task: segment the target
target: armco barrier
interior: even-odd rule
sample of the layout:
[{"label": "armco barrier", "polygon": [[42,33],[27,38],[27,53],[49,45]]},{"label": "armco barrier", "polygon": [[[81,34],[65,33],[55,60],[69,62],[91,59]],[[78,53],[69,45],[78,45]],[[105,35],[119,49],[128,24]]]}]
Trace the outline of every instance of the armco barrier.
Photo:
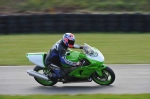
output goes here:
[{"label": "armco barrier", "polygon": [[94,32],[117,32],[121,31],[126,32],[150,32],[150,14],[45,14],[41,15],[1,15],[0,18],[0,33],[2,34],[21,33],[28,33],[49,32]]}]

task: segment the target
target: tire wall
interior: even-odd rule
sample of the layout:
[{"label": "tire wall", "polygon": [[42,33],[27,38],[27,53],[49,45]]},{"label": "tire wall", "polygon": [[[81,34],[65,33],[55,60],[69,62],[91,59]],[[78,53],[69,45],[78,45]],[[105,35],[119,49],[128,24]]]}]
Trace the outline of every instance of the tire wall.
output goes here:
[{"label": "tire wall", "polygon": [[41,15],[1,15],[0,18],[0,34],[4,34],[19,33],[17,34],[26,33],[40,33],[67,32],[142,32],[140,33],[146,32],[150,32],[150,14],[43,14]]}]

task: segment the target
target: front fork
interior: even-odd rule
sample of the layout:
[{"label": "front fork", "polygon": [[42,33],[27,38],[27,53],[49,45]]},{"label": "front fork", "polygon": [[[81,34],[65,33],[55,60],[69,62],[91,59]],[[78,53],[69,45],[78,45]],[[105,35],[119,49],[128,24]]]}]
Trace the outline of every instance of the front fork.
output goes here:
[{"label": "front fork", "polygon": [[100,66],[99,67],[96,71],[96,72],[99,76],[103,76],[102,70],[106,68],[108,66],[105,64],[103,64]]}]

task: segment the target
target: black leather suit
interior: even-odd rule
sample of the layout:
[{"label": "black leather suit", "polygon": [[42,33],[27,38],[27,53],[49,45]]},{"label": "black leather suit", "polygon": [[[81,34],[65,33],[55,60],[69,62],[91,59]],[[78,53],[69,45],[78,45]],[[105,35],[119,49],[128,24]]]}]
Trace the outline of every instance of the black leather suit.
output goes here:
[{"label": "black leather suit", "polygon": [[[65,55],[68,48],[63,42],[64,41],[61,40],[57,41],[49,51],[46,57],[45,62],[46,66],[50,67],[55,73],[56,75],[56,77],[60,77],[64,76],[63,73],[63,72],[60,67],[61,67],[61,63],[66,64],[72,66],[76,66],[76,62],[72,62],[68,60],[67,60]],[[77,45],[77,46],[73,48],[81,48],[81,46]]]}]

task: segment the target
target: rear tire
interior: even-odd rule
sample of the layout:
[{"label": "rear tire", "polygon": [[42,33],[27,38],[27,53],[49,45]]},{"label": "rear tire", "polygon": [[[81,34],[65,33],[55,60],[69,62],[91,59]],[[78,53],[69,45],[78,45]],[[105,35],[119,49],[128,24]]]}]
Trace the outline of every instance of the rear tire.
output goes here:
[{"label": "rear tire", "polygon": [[115,74],[111,68],[107,67],[106,68],[102,70],[102,72],[103,76],[100,76],[96,73],[98,72],[95,72],[92,74],[92,78],[94,82],[98,83],[96,84],[104,85],[108,85],[112,84],[115,80]]},{"label": "rear tire", "polygon": [[[35,80],[40,84],[44,86],[52,86],[56,84],[58,82],[56,81],[48,81],[44,80],[34,77]],[[34,71],[38,72],[43,71],[43,74],[45,70],[46,72],[46,69],[38,66],[37,65],[34,69]]]}]

